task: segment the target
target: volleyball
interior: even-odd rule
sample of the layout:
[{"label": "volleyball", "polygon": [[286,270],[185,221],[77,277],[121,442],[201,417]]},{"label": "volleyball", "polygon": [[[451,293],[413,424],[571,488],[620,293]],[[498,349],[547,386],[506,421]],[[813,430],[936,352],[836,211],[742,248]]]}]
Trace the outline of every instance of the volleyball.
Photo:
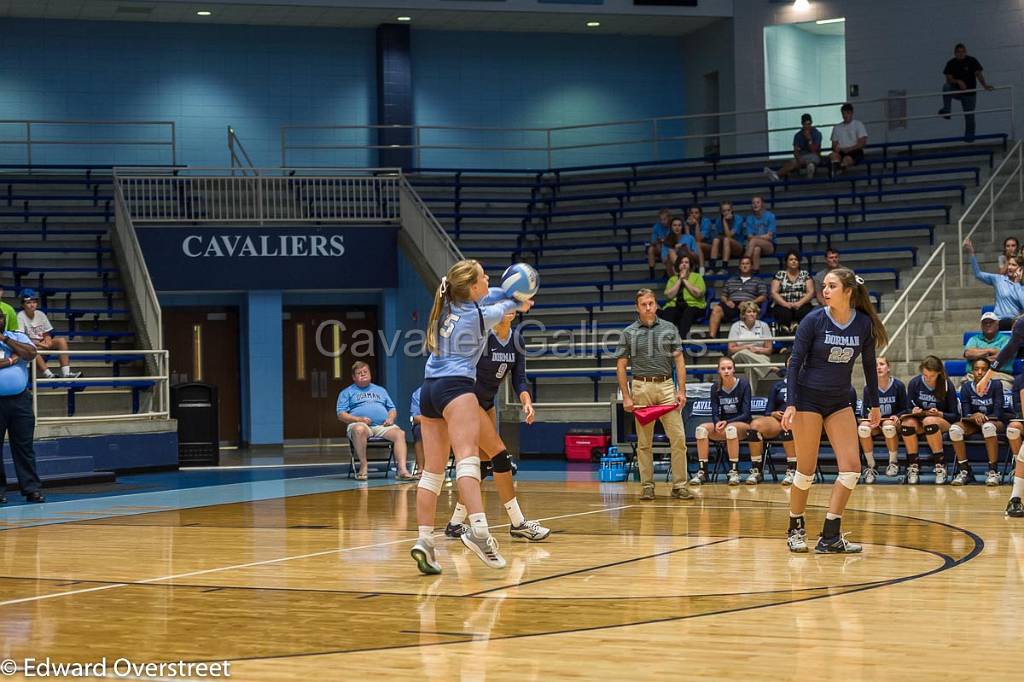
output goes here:
[{"label": "volleyball", "polygon": [[501,278],[501,287],[510,297],[520,301],[531,299],[537,292],[539,288],[539,275],[533,267],[525,263],[515,263],[507,268]]}]

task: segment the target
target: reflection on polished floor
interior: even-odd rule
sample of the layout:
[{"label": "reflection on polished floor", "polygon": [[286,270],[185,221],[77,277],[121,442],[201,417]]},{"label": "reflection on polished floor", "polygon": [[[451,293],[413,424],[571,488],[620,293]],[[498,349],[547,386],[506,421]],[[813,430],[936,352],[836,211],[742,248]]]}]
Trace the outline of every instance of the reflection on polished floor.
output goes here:
[{"label": "reflection on polished floor", "polygon": [[[1010,652],[1018,647],[1024,602],[1024,523],[1002,517],[1006,488],[859,487],[843,525],[866,550],[857,557],[791,555],[785,550],[786,491],[768,483],[754,489],[705,486],[696,501],[659,500],[642,503],[633,484],[604,484],[549,474],[518,482],[523,511],[556,531],[543,543],[512,542],[505,525],[494,528],[509,564],[503,571],[487,569],[459,544],[439,539],[442,576],[421,577],[407,553],[415,534],[415,487],[381,480],[367,485],[313,473],[299,479],[194,489],[176,499],[129,495],[89,501],[88,509],[68,502],[35,519],[0,516],[0,635],[3,657],[83,662],[125,656],[137,661],[231,661],[232,678],[247,680],[349,679],[358,675],[387,675],[386,679],[493,680],[816,677],[868,679],[1006,678],[1019,671]],[[830,486],[814,487],[808,526],[818,529]],[[492,525],[508,521],[492,488],[487,509]],[[436,521],[440,527],[452,499],[446,491]],[[913,666],[892,663],[912,654]]]}]

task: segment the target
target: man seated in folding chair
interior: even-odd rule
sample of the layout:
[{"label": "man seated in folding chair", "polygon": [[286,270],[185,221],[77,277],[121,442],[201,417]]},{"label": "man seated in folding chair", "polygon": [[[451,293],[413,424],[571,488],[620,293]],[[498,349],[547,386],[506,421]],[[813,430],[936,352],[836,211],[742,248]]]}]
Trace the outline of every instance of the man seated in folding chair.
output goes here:
[{"label": "man seated in folding chair", "polygon": [[359,470],[355,477],[358,480],[366,480],[368,476],[367,443],[371,440],[386,440],[392,443],[397,466],[397,479],[402,480],[413,480],[407,468],[407,449],[405,433],[395,422],[397,415],[396,407],[385,388],[371,383],[371,372],[368,364],[360,360],[352,364],[351,376],[354,382],[339,393],[336,410],[339,421],[347,425],[347,434],[352,449],[359,462]]}]

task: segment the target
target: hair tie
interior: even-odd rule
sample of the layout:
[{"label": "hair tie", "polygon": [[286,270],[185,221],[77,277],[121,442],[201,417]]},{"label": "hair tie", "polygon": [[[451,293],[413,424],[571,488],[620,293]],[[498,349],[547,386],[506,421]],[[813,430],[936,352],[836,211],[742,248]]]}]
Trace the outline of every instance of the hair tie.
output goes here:
[{"label": "hair tie", "polygon": [[446,294],[448,290],[448,282],[446,276],[442,276],[439,288],[439,292],[442,296]]},{"label": "hair tie", "polygon": [[858,284],[863,286],[865,284],[865,280],[861,277],[855,275],[855,280]]}]

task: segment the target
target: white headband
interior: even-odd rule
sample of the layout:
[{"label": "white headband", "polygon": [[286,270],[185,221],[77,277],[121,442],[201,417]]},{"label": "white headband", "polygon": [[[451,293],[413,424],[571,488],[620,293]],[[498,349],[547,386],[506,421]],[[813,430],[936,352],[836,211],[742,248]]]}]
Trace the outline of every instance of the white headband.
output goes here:
[{"label": "white headband", "polygon": [[442,296],[446,294],[448,290],[448,282],[446,276],[442,276],[439,288],[439,292]]}]

